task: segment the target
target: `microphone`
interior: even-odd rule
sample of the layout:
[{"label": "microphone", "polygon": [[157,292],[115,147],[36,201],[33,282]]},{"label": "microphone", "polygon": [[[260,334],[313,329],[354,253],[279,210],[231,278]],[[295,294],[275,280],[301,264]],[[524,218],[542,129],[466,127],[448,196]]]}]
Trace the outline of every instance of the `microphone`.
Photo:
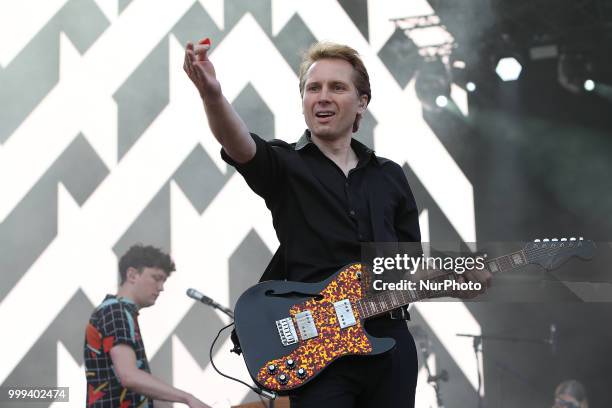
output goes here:
[{"label": "microphone", "polygon": [[218,309],[226,314],[233,319],[234,316],[233,311],[219,304],[212,299],[198,291],[190,287],[186,292],[187,296],[191,298],[214,308]]},{"label": "microphone", "polygon": [[557,343],[557,339],[556,328],[555,324],[551,324],[550,327],[550,332],[548,342],[551,347],[551,350],[554,355],[556,353]]}]

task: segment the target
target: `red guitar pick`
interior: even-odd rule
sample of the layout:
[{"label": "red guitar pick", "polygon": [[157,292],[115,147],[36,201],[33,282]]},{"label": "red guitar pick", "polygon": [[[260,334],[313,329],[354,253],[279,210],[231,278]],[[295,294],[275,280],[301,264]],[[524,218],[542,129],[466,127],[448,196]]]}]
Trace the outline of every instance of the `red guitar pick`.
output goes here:
[{"label": "red guitar pick", "polygon": [[211,44],[211,40],[209,38],[205,38],[205,39],[199,41],[199,44],[202,45],[206,45],[210,46]]}]

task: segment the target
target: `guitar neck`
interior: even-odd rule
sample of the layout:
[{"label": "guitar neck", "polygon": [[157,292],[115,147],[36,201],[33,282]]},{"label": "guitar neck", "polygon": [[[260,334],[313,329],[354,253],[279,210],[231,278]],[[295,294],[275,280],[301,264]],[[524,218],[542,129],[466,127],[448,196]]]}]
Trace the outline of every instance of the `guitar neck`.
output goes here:
[{"label": "guitar neck", "polygon": [[[424,279],[430,284],[426,285],[420,285],[420,282],[415,282],[414,289],[381,291],[361,299],[356,302],[356,306],[363,320],[364,319],[384,314],[399,307],[425,299],[432,298],[452,296],[455,292],[450,289],[442,289],[444,282],[450,279],[455,279],[460,275],[454,272],[438,272],[435,277]],[[528,263],[526,257],[524,250],[519,251],[485,261],[488,270],[493,274],[510,271],[521,267]]]}]

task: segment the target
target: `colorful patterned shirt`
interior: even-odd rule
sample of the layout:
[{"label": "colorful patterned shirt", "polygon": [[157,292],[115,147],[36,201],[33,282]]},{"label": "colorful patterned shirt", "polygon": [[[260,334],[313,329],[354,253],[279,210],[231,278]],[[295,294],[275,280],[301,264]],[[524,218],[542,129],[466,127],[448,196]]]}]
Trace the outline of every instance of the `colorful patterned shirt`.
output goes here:
[{"label": "colorful patterned shirt", "polygon": [[150,373],[150,370],[138,324],[138,308],[131,300],[108,294],[101,305],[96,308],[92,314],[86,329],[84,352],[87,386],[87,408],[153,408],[153,401],[142,395],[138,394],[122,386],[114,369],[110,355],[111,348],[118,344],[126,344],[133,348],[136,355],[138,368]]}]

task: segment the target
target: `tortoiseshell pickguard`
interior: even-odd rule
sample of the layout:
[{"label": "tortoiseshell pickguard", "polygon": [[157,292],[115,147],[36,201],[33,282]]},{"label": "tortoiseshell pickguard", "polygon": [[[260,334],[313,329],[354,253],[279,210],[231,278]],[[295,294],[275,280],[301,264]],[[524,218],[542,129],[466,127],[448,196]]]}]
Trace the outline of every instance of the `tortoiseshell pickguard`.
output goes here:
[{"label": "tortoiseshell pickguard", "polygon": [[[372,350],[372,346],[365,333],[355,302],[364,296],[364,290],[358,276],[366,273],[361,264],[353,264],[340,271],[335,279],[330,282],[320,294],[324,298],[320,300],[312,299],[290,307],[290,315],[295,325],[295,315],[306,310],[311,312],[319,336],[304,341],[300,341],[300,345],[292,353],[277,359],[269,361],[259,369],[257,377],[258,382],[270,390],[281,391],[293,389],[305,383],[339,357],[351,354],[369,354]],[[357,322],[355,325],[341,329],[337,317],[333,303],[345,299],[349,299]],[[284,385],[280,384],[277,378],[281,374],[288,375],[288,382]],[[273,363],[279,370],[273,375],[269,374],[267,367]],[[305,377],[301,379],[296,375],[298,368],[304,368],[307,373]],[[285,362],[289,359],[293,359],[295,363],[295,369],[288,369]]]}]

